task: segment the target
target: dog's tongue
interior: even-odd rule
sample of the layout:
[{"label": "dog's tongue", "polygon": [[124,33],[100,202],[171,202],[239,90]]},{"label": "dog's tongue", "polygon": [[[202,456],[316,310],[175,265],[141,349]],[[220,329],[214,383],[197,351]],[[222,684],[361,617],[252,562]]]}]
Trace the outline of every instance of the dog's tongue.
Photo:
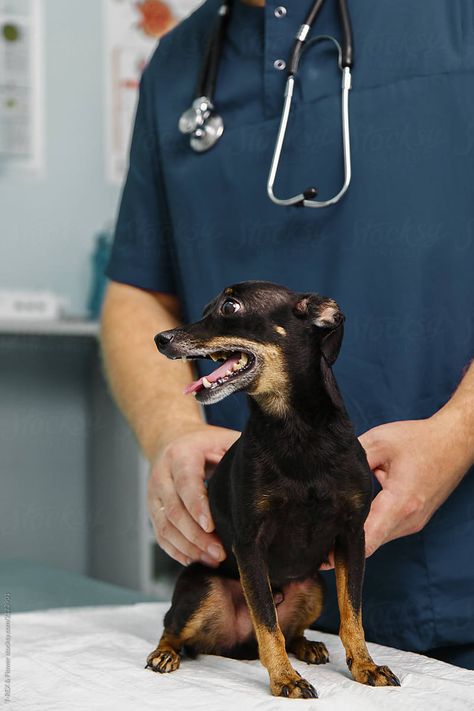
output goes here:
[{"label": "dog's tongue", "polygon": [[[232,370],[233,365],[240,361],[241,353],[236,353],[210,374],[206,376],[207,380],[212,383],[218,380],[219,378],[224,376],[228,370]],[[204,388],[203,379],[202,377],[191,383],[185,388],[184,393],[185,394],[196,392],[203,388]]]}]

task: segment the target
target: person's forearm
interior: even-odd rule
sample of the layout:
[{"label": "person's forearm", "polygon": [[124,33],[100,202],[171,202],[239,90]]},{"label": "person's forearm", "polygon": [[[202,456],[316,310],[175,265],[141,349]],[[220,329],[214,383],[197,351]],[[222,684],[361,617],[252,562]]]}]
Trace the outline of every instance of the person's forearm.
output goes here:
[{"label": "person's forearm", "polygon": [[459,467],[465,471],[474,464],[474,360],[468,367],[458,387],[448,402],[432,417],[432,421],[442,426],[448,435],[445,446],[453,448],[452,456],[456,455],[459,460]]},{"label": "person's forearm", "polygon": [[179,323],[179,305],[175,297],[163,294],[155,294],[112,281],[108,288],[101,317],[101,345],[107,378],[116,400],[135,433],[142,449],[149,460],[153,460],[160,446],[173,435],[202,423],[200,408],[193,398],[182,397],[183,388],[194,377],[190,364],[171,362],[158,353],[153,339],[157,332],[176,327]]}]

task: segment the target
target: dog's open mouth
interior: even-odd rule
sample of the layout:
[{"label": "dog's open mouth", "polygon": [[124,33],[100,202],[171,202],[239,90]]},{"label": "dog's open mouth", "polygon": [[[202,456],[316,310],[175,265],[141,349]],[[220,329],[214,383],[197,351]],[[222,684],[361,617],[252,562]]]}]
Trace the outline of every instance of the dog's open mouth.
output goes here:
[{"label": "dog's open mouth", "polygon": [[[252,353],[243,351],[219,351],[214,353],[210,353],[202,357],[209,358],[217,362],[223,363],[208,375],[202,377],[191,383],[185,388],[184,393],[187,394],[191,393],[195,395],[214,395],[219,389],[227,390],[226,385],[238,385],[237,381],[246,373],[253,369],[255,362],[255,357]],[[183,360],[194,359],[193,357],[184,357]],[[202,396],[197,399],[202,400]]]}]

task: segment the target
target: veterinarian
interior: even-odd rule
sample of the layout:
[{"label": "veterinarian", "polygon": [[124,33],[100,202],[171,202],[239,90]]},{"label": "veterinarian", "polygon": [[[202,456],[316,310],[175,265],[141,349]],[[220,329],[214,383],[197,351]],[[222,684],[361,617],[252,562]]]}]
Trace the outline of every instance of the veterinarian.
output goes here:
[{"label": "veterinarian", "polygon": [[[118,401],[151,464],[148,506],[160,546],[183,565],[198,559],[215,566],[223,556],[208,507],[204,479],[238,435],[246,419],[245,401],[239,394],[207,409],[205,424],[196,402],[181,393],[193,376],[190,364],[172,363],[157,354],[152,338],[157,332],[199,318],[202,308],[223,286],[246,279],[268,279],[301,291],[318,291],[337,300],[347,317],[344,346],[334,371],[373,471],[378,490],[366,525],[367,561],[363,617],[367,640],[425,653],[474,669],[474,470],[474,366],[470,365],[474,350],[474,91],[474,29],[471,0],[431,0],[430,7],[407,0],[395,3],[351,2],[355,54],[350,102],[353,176],[348,192],[337,205],[321,209],[276,206],[267,196],[266,183],[282,106],[286,71],[282,69],[311,0],[234,1],[219,60],[215,98],[225,131],[213,149],[198,155],[178,128],[178,119],[192,101],[205,46],[220,0],[210,0],[162,40],[143,76],[130,161],[108,273],[111,280],[103,312],[102,341],[109,379]],[[276,190],[288,196],[317,184],[321,200],[338,191],[343,175],[340,127],[340,75],[332,48],[317,44],[302,59]],[[324,571],[329,600],[317,627],[336,633],[338,622],[333,570]],[[336,2],[326,2],[317,21],[317,34],[340,36]]]}]

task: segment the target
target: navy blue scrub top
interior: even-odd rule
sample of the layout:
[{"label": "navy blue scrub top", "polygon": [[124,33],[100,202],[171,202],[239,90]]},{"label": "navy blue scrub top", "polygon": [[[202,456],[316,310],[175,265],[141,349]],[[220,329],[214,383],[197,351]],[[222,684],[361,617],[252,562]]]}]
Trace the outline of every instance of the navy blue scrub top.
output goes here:
[{"label": "navy blue scrub top", "polygon": [[[192,101],[204,47],[220,0],[210,0],[162,40],[143,76],[130,161],[108,274],[111,279],[146,289],[179,295],[186,321],[199,319],[202,307],[225,286],[246,279],[268,279],[301,291],[316,291],[335,298],[347,316],[345,342],[334,370],[358,434],[384,422],[429,417],[449,399],[473,353],[474,339],[474,17],[472,0],[430,0],[429,6],[409,0],[386,2],[359,0],[351,3],[355,48],[353,87],[350,98],[353,169],[352,185],[340,204],[321,210],[274,206],[266,196],[266,181],[281,111],[285,74],[274,67],[275,59],[287,59],[294,35],[313,0],[289,0],[285,17],[277,17],[274,10],[283,0],[267,0],[265,8],[248,7],[235,0],[219,68],[215,101],[226,127],[221,141],[206,154],[195,154],[177,127],[178,118]],[[368,559],[364,591],[364,624],[368,640],[413,650],[474,642],[474,475],[471,471],[422,532],[388,543]],[[340,121],[340,76],[333,47],[324,43],[309,50],[302,62],[276,194],[289,195],[316,184],[321,200],[337,192],[342,180]],[[245,398],[239,393],[206,410],[209,423],[241,429],[246,417]],[[327,572],[328,602],[318,627],[337,632],[338,621],[333,572]],[[314,33],[340,35],[335,3],[325,3]]]}]

